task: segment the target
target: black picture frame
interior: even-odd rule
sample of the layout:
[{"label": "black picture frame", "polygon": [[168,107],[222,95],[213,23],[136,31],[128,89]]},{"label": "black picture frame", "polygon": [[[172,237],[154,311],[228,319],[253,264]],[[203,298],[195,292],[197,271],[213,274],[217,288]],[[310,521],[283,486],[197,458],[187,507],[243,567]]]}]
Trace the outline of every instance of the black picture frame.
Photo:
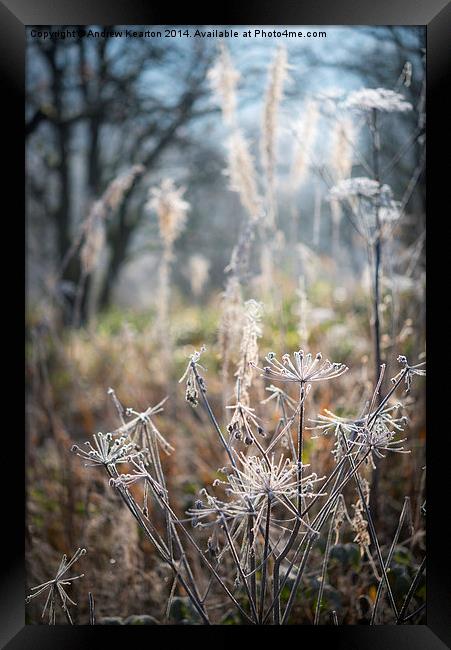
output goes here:
[{"label": "black picture frame", "polygon": [[[451,5],[444,0],[342,0],[338,2],[315,0],[300,3],[293,0],[242,2],[231,1],[221,6],[203,8],[187,3],[172,14],[167,3],[138,0],[110,0],[106,2],[87,0],[0,0],[0,60],[4,110],[2,152],[8,169],[2,198],[10,200],[9,210],[3,214],[9,225],[17,229],[16,251],[23,233],[24,195],[24,121],[25,25],[147,24],[307,25],[425,25],[427,29],[427,224],[427,271],[428,375],[427,401],[428,441],[427,458],[429,467],[427,484],[428,500],[427,625],[320,627],[288,628],[264,631],[274,642],[287,632],[296,633],[297,643],[307,644],[306,631],[317,642],[333,641],[335,648],[382,648],[437,650],[451,646],[451,595],[448,552],[450,545],[446,530],[447,465],[449,432],[442,416],[447,405],[446,386],[437,377],[441,367],[448,363],[448,349],[440,350],[440,340],[445,341],[446,324],[441,312],[447,301],[447,241],[443,234],[449,225],[448,170],[442,151],[448,151],[450,106],[444,99],[451,59]],[[16,410],[8,426],[15,427],[1,466],[6,498],[2,499],[2,540],[4,547],[0,564],[0,642],[7,648],[75,648],[105,641],[104,634],[111,636],[111,628],[96,626],[25,626],[24,487],[24,438]],[[157,634],[170,641],[174,632],[183,633],[184,642],[205,644],[207,636],[216,645],[227,645],[236,638],[242,639],[243,629],[224,627],[219,630],[199,626],[178,628],[161,627]],[[13,269],[9,264],[2,277],[11,293],[8,310],[4,305],[12,342],[22,327],[13,317],[21,318],[20,298],[23,285],[16,290],[9,280],[11,273],[21,282],[23,269],[15,260]],[[143,632],[125,632],[122,627],[113,638],[123,642]],[[16,367],[17,390],[20,394],[19,364],[15,361],[8,369],[8,385]],[[155,627],[147,636],[148,642],[155,642]],[[13,469],[7,478],[5,465]],[[432,320],[434,306],[438,316]],[[4,407],[8,412],[12,410],[8,403]]]}]

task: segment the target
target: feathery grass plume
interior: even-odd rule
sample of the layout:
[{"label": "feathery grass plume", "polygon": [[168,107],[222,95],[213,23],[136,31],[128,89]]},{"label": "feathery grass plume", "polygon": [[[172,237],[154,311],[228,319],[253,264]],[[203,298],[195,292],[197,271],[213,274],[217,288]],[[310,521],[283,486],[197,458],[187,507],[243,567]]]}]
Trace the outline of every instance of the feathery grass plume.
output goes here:
[{"label": "feathery grass plume", "polygon": [[185,226],[187,217],[187,213],[190,208],[190,204],[182,198],[187,188],[181,187],[176,188],[174,180],[169,178],[164,178],[159,186],[150,188],[148,195],[148,201],[146,206],[150,211],[154,210],[158,216],[160,233],[164,246],[166,255],[172,256],[172,252],[174,242],[183,230]]},{"label": "feathery grass plume", "polygon": [[253,158],[250,152],[249,145],[243,134],[239,129],[235,129],[228,139],[228,165],[225,173],[229,177],[230,189],[238,193],[241,202],[249,217],[252,222],[256,222],[261,218],[262,210],[262,204],[258,189],[257,176]]},{"label": "feathery grass plume", "polygon": [[224,121],[227,125],[235,123],[235,116],[237,100],[236,93],[236,88],[240,75],[233,65],[228,48],[222,43],[219,44],[219,54],[214,65],[209,71],[207,75],[208,79],[213,90],[217,96],[222,110]]},{"label": "feathery grass plume", "polygon": [[173,179],[165,178],[158,187],[150,188],[146,208],[150,211],[154,211],[158,218],[160,235],[163,243],[163,252],[162,259],[159,269],[159,284],[157,306],[156,332],[161,344],[162,361],[160,365],[161,373],[164,381],[168,380],[168,372],[171,361],[171,336],[169,324],[169,314],[171,265],[174,255],[173,251],[174,243],[185,227],[190,204],[182,198],[186,190],[183,186],[176,188]]},{"label": "feathery grass plume", "polygon": [[210,261],[202,255],[198,254],[190,256],[188,263],[188,276],[190,283],[192,293],[197,297],[201,295],[205,285],[208,281],[210,265]]},{"label": "feathery grass plume", "polygon": [[235,375],[237,378],[236,396],[239,401],[247,406],[249,405],[249,388],[252,386],[253,374],[251,363],[258,364],[258,340],[262,335],[261,322],[263,305],[252,299],[245,302],[244,307],[244,322],[240,347],[240,357]]},{"label": "feathery grass plume", "polygon": [[227,380],[231,360],[236,357],[239,353],[244,316],[241,284],[237,276],[233,275],[228,278],[225,290],[222,297],[222,307],[218,335],[218,340],[222,363],[222,369],[223,381]]},{"label": "feathery grass plume", "polygon": [[275,191],[275,178],[277,131],[277,124],[279,107],[283,97],[283,89],[287,76],[288,65],[286,47],[280,46],[270,67],[268,75],[269,79],[265,97],[263,112],[263,119],[260,145],[262,165],[265,177],[267,216],[266,214],[267,225],[270,229],[274,229],[276,216]]},{"label": "feathery grass plume", "polygon": [[84,574],[73,576],[67,576],[65,575],[70,568],[80,557],[86,553],[86,549],[79,548],[68,562],[67,555],[63,555],[55,577],[51,580],[31,588],[32,593],[26,598],[26,604],[47,590],[48,593],[42,613],[43,619],[48,608],[49,625],[56,625],[56,605],[59,600],[60,606],[65,615],[68,622],[72,625],[73,623],[69,610],[68,603],[76,606],[76,604],[68,595],[65,590],[65,587],[70,586],[72,582],[84,576]]},{"label": "feathery grass plume", "polygon": [[88,276],[92,274],[98,265],[106,240],[106,223],[111,214],[116,210],[123,200],[125,195],[138,177],[144,173],[145,169],[142,165],[134,165],[124,173],[114,179],[107,187],[100,199],[94,202],[87,216],[82,225],[80,233],[63,260],[62,269],[63,271],[81,243],[80,254],[81,272],[75,296],[73,323],[77,326],[79,322],[82,301]]},{"label": "feathery grass plume", "polygon": [[80,250],[80,257],[82,272],[86,275],[91,274],[96,267],[101,254],[104,248],[106,236],[105,229],[105,217],[104,206],[101,200],[95,202],[89,214],[88,220],[86,227],[83,243]]},{"label": "feathery grass plume", "polygon": [[91,274],[97,264],[100,254],[103,250],[105,239],[105,223],[112,212],[118,208],[127,192],[132,186],[136,179],[144,173],[145,169],[143,165],[134,165],[124,173],[112,180],[99,200],[94,202],[82,226],[82,230],[81,235],[83,242],[80,253],[82,268],[85,274]]},{"label": "feathery grass plume", "polygon": [[294,133],[295,137],[290,176],[293,190],[297,189],[305,180],[307,172],[311,163],[311,157],[317,134],[317,130],[320,113],[317,101],[310,99],[304,108],[304,112],[302,117],[294,127]]}]

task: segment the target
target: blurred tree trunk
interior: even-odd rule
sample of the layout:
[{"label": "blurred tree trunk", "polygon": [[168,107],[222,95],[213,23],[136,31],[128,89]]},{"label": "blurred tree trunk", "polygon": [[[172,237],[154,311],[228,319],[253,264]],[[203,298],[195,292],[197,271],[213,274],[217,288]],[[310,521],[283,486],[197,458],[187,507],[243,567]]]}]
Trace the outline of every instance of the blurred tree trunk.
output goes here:
[{"label": "blurred tree trunk", "polygon": [[[59,182],[59,198],[57,206],[52,214],[56,232],[56,243],[58,263],[62,263],[72,243],[70,198],[71,194],[70,165],[70,144],[72,127],[71,122],[64,120],[64,100],[63,96],[64,90],[64,67],[58,60],[61,45],[56,41],[52,41],[48,46],[42,49],[48,63],[50,71],[50,86],[53,99],[53,108],[50,114],[50,121],[54,130]],[[80,264],[78,258],[73,257],[64,270],[61,280],[67,286],[72,287],[74,291],[67,291],[65,295],[66,305],[64,312],[64,321],[70,324],[75,296],[75,290],[80,274]]]}]

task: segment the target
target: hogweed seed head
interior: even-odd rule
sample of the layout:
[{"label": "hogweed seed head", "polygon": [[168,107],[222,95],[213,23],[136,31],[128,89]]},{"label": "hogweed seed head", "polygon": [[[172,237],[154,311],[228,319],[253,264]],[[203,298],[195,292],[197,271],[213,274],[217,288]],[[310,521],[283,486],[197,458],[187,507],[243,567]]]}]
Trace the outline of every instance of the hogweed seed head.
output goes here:
[{"label": "hogweed seed head", "polygon": [[230,184],[230,189],[238,193],[242,204],[249,216],[251,221],[256,221],[260,219],[262,212],[262,205],[258,190],[257,177],[253,158],[250,152],[248,142],[240,130],[236,129],[229,138],[228,143],[228,165],[226,174],[229,178]]},{"label": "hogweed seed head", "polygon": [[349,93],[347,98],[343,103],[343,108],[363,112],[367,112],[375,110],[383,112],[407,112],[413,109],[412,105],[400,94],[392,90],[383,88],[366,88]]},{"label": "hogweed seed head", "polygon": [[32,593],[28,595],[25,602],[28,603],[42,593],[48,591],[47,598],[42,613],[43,619],[48,608],[49,615],[49,624],[54,625],[56,621],[56,615],[55,606],[58,597],[61,608],[65,613],[70,623],[72,624],[72,620],[69,612],[68,603],[76,606],[76,604],[68,595],[65,590],[65,587],[70,586],[72,582],[80,578],[84,577],[84,574],[73,576],[65,576],[67,572],[78,559],[86,553],[86,548],[78,548],[72,558],[68,561],[65,553],[62,558],[55,577],[46,582],[31,588]]},{"label": "hogweed seed head", "polygon": [[85,466],[100,466],[109,467],[121,463],[129,462],[133,458],[142,455],[142,451],[140,451],[135,443],[127,442],[128,438],[124,436],[114,439],[111,433],[103,434],[101,431],[96,434],[93,434],[94,446],[89,441],[85,442],[86,450],[81,448],[76,444],[72,446],[71,451],[85,460],[86,460]]},{"label": "hogweed seed head", "polygon": [[263,377],[279,381],[283,381],[299,383],[308,383],[332,379],[340,376],[348,370],[347,366],[341,363],[332,363],[328,360],[322,361],[322,356],[320,352],[313,358],[311,353],[305,354],[302,349],[294,353],[294,363],[289,354],[284,354],[281,362],[277,360],[275,353],[269,353],[265,358],[269,365],[262,368],[254,365],[257,369],[261,371]]}]

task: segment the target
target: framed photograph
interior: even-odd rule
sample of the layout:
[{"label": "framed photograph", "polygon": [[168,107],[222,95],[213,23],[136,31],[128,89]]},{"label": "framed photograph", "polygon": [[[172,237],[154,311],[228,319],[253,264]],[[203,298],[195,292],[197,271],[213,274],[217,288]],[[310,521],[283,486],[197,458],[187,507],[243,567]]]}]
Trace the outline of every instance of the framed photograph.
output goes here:
[{"label": "framed photograph", "polygon": [[[149,624],[164,634],[207,634],[205,641],[229,643],[243,627],[295,627],[348,648],[397,647],[439,649],[450,646],[450,591],[446,530],[446,383],[434,378],[445,364],[425,287],[446,287],[443,225],[446,220],[446,139],[449,107],[445,102],[451,17],[447,2],[387,3],[265,3],[214,15],[189,6],[176,15],[161,5],[1,1],[0,61],[7,116],[3,128],[13,144],[5,146],[11,221],[20,224],[24,209],[25,234],[25,427],[8,426],[4,465],[9,473],[4,530],[7,549],[2,566],[0,639],[6,648],[75,647],[92,642],[95,628],[138,626],[150,642]],[[426,379],[426,339],[432,366]]]}]

